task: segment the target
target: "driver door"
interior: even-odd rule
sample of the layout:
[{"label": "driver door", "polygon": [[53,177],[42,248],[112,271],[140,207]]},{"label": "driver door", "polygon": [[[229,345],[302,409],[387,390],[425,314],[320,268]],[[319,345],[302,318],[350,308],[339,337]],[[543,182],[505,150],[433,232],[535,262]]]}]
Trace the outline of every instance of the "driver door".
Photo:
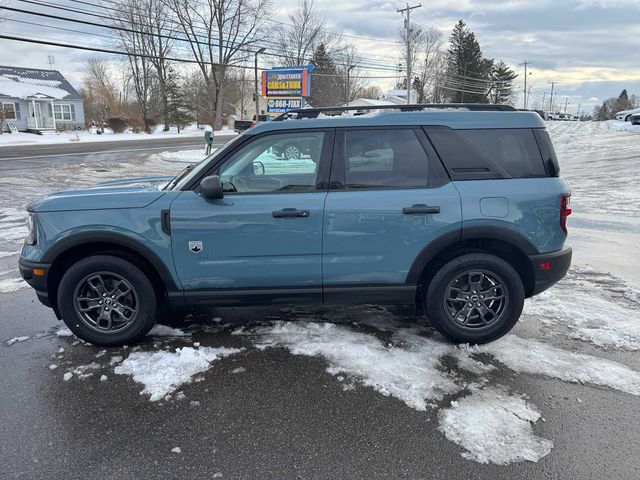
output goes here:
[{"label": "driver door", "polygon": [[[296,292],[307,301],[321,301],[322,269],[321,255],[323,211],[327,190],[330,155],[333,142],[333,131],[329,130],[281,132],[260,135],[233,151],[211,168],[207,175],[219,175],[224,189],[224,199],[210,200],[204,197],[197,189],[182,192],[173,202],[170,209],[172,249],[176,268],[187,297],[194,296],[201,301],[213,300],[218,303],[247,303],[247,299],[256,296],[264,302],[264,295],[282,296],[291,299]],[[285,159],[283,146],[293,143],[300,147],[298,159]]]}]

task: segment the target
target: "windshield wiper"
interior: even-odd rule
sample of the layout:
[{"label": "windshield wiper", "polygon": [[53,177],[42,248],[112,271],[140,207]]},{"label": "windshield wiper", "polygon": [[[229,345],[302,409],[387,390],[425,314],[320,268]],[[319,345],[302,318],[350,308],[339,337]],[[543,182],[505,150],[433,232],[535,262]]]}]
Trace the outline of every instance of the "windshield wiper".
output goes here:
[{"label": "windshield wiper", "polygon": [[187,173],[193,169],[195,165],[191,164],[184,168],[172,181],[168,183],[164,190],[171,190],[181,179],[185,177]]}]

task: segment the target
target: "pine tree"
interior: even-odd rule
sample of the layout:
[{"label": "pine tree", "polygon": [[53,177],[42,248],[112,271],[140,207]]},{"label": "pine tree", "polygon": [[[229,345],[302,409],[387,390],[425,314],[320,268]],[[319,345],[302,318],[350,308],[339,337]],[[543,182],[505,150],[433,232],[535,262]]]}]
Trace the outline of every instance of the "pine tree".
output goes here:
[{"label": "pine tree", "polygon": [[629,110],[633,108],[633,104],[629,98],[627,90],[625,88],[618,97],[613,106],[611,113],[612,117],[616,115],[619,111]]},{"label": "pine tree", "polygon": [[308,100],[314,107],[331,106],[343,103],[344,93],[338,81],[338,72],[335,64],[324,44],[320,44],[314,51],[313,59],[313,63],[316,67],[311,75],[310,92],[311,94]]},{"label": "pine tree", "polygon": [[484,59],[481,48],[474,34],[461,19],[455,26],[450,38],[450,47],[447,53],[447,82],[450,86],[447,93],[452,102],[482,103],[487,101],[487,87],[490,74],[493,64],[492,60]]},{"label": "pine tree", "polygon": [[192,107],[189,103],[184,92],[179,83],[179,77],[174,71],[168,73],[165,87],[168,100],[166,114],[171,124],[175,124],[179,133],[187,125],[195,121],[195,117],[192,113]]},{"label": "pine tree", "polygon": [[492,83],[490,89],[488,97],[490,103],[499,104],[512,104],[514,99],[513,85],[513,81],[518,75],[507,65],[502,61],[493,64],[491,75],[491,79]]}]

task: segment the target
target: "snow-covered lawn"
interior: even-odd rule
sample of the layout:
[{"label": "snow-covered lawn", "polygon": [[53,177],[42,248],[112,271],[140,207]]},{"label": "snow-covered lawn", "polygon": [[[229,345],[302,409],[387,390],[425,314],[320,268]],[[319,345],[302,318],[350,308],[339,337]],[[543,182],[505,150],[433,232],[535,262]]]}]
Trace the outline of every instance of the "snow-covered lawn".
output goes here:
[{"label": "snow-covered lawn", "polygon": [[[157,126],[151,134],[141,133],[135,133],[128,131],[121,133],[115,133],[107,128],[103,134],[97,134],[95,128],[75,132],[69,131],[65,131],[55,134],[40,135],[22,132],[12,134],[8,133],[0,134],[0,148],[4,146],[10,146],[34,144],[86,143],[91,142],[121,141],[136,140],[156,140],[159,138],[171,138],[204,136],[204,130],[197,128],[194,124],[182,130],[179,134],[176,127],[172,127],[168,132],[162,131],[162,126]],[[232,130],[225,127],[223,129],[214,133],[228,136],[238,134]]]},{"label": "snow-covered lawn", "polygon": [[[459,446],[462,457],[475,462],[501,464],[538,460],[553,453],[553,439],[541,432],[546,411],[527,397],[526,381],[518,382],[518,392],[503,384],[510,374],[539,377],[574,384],[588,395],[591,388],[604,388],[635,399],[640,396],[640,371],[613,359],[612,353],[640,351],[640,255],[637,245],[640,232],[640,174],[637,155],[640,138],[636,129],[614,123],[548,122],[548,127],[560,159],[562,174],[573,190],[569,243],[574,247],[574,264],[568,276],[554,288],[526,302],[521,322],[513,333],[493,343],[478,347],[454,346],[445,342],[426,327],[417,326],[383,308],[370,306],[335,309],[320,317],[304,309],[290,315],[298,322],[268,321],[233,330],[233,339],[243,343],[245,351],[260,355],[272,349],[284,349],[294,355],[316,358],[324,364],[329,377],[340,384],[345,393],[365,388],[396,401],[399,407],[424,412],[426,422],[431,411],[444,438]],[[106,382],[114,375],[131,377],[145,398],[161,403],[189,396],[189,383],[206,381],[206,371],[216,365],[225,365],[231,371],[251,375],[251,370],[229,363],[240,356],[241,348],[202,346],[192,337],[218,339],[217,333],[224,329],[217,318],[213,323],[182,328],[159,326],[152,330],[144,346],[118,350],[118,356],[96,349],[95,358],[82,365],[64,365],[64,350],[59,351],[50,373],[72,384],[78,380]],[[153,154],[143,163],[106,162],[59,167],[32,175],[0,179],[0,256],[10,257],[18,248],[16,239],[24,234],[22,203],[45,185],[49,188],[72,187],[108,178],[169,173],[201,158],[202,151]],[[22,287],[14,273],[0,270],[0,293]],[[64,327],[56,332],[64,346],[83,345]],[[265,158],[266,168],[277,168],[281,160]],[[12,339],[13,349],[21,348],[20,340]],[[304,159],[299,161],[301,170],[310,167]],[[21,198],[12,197],[19,186]]]}]

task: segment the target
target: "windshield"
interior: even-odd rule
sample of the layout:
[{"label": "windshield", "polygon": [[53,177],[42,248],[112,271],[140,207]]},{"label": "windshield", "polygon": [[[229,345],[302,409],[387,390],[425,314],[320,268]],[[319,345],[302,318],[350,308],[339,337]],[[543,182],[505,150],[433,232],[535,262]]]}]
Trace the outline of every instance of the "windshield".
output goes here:
[{"label": "windshield", "polygon": [[217,156],[222,154],[242,141],[246,137],[239,135],[208,156],[207,156],[197,163],[193,164],[187,166],[166,185],[165,190],[179,190],[189,183],[191,179],[198,175],[211,164],[211,163]]}]

